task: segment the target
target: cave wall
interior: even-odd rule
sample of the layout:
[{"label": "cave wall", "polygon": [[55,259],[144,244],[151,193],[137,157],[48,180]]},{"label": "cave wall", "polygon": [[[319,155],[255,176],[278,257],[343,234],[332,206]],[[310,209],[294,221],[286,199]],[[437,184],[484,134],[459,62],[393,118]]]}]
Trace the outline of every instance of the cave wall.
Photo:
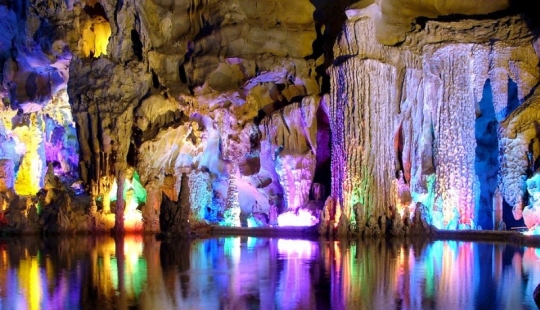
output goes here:
[{"label": "cave wall", "polygon": [[[25,0],[17,3],[0,3],[2,37],[0,64],[3,69],[1,95],[3,107],[2,162],[7,170],[1,180],[5,195],[30,197],[31,201],[44,188],[66,191],[73,197],[79,195],[88,205],[68,216],[87,218],[86,227],[97,230],[127,230],[127,210],[134,211],[144,219],[146,231],[159,231],[159,211],[165,198],[175,204],[183,186],[189,186],[193,215],[189,218],[192,224],[220,221],[231,204],[239,208],[242,225],[256,203],[263,211],[296,209],[308,202],[316,165],[328,160],[328,155],[315,159],[317,136],[328,136],[328,127],[317,133],[318,96],[324,84],[322,70],[325,60],[323,46],[326,36],[334,36],[338,28],[332,19],[344,17],[342,9],[349,1],[339,1],[337,7],[326,2],[240,1],[105,1]],[[284,160],[261,162],[261,154],[275,151],[281,146],[264,144],[277,138],[260,131],[263,127],[270,133],[293,132],[290,145],[283,154],[292,153]],[[15,122],[20,118],[27,122],[29,142],[22,157],[16,135],[24,135]],[[54,99],[59,97],[67,115],[56,112],[54,125],[46,117]],[[137,192],[139,183],[144,187],[146,201],[137,201],[125,193]],[[6,210],[12,207],[25,214],[27,207],[6,198]],[[50,184],[55,177],[70,174],[69,184]],[[286,115],[284,122],[268,121],[282,116]],[[188,175],[190,181],[182,183],[182,175]],[[309,155],[308,164],[303,164],[303,155]],[[30,187],[24,193],[18,187]],[[7,226],[15,224],[8,218]]]},{"label": "cave wall", "polygon": [[189,222],[195,227],[209,222],[232,226],[245,225],[255,209],[269,216],[268,223],[315,223],[324,216],[325,232],[339,226],[338,232],[385,232],[385,225],[397,231],[414,214],[423,224],[447,229],[492,228],[494,196],[527,218],[536,194],[534,177],[540,152],[536,122],[539,44],[526,13],[507,1],[464,3],[460,1],[328,1],[260,1],[242,0],[212,1],[28,0],[13,2],[0,0],[0,121],[0,225],[14,231],[133,230],[159,231],[161,206],[190,206]]},{"label": "cave wall", "polygon": [[[509,137],[505,131],[497,132],[516,106],[521,105],[537,87],[539,81],[538,58],[533,45],[533,34],[520,16],[511,16],[498,19],[462,19],[453,22],[432,20],[408,33],[400,46],[383,45],[377,41],[374,21],[379,9],[374,5],[366,8],[347,10],[348,19],[334,49],[335,61],[329,70],[333,87],[330,102],[330,117],[334,142],[332,146],[332,196],[338,200],[349,223],[363,227],[373,219],[385,218],[395,206],[401,215],[419,212],[427,222],[438,228],[461,229],[492,228],[492,198],[497,186],[508,204],[516,205],[524,193],[526,163],[522,160],[526,152],[509,144],[522,144]],[[500,140],[498,159],[485,160],[489,153],[476,135],[476,131],[485,131],[488,124],[495,133],[495,145]],[[480,121],[481,117],[489,115],[489,121]],[[512,160],[518,156],[521,161]]]}]

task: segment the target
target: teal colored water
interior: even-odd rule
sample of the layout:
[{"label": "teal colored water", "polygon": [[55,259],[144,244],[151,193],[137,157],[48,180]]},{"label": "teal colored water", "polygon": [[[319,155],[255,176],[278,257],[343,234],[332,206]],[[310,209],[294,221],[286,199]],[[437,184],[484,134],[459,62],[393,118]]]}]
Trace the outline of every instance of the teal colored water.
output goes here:
[{"label": "teal colored water", "polygon": [[187,241],[161,242],[150,236],[129,236],[116,240],[110,237],[34,238],[0,238],[0,309],[220,309],[513,309],[537,309],[533,299],[533,291],[540,282],[540,249],[512,245],[453,241],[411,242],[380,240],[367,242],[241,237],[227,237]]}]

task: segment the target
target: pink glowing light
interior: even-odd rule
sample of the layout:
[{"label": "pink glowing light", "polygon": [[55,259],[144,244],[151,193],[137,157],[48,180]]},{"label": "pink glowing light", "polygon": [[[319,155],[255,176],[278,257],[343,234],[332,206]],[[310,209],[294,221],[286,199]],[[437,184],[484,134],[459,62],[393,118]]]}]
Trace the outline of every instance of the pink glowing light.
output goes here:
[{"label": "pink glowing light", "polygon": [[279,238],[277,246],[278,248],[278,253],[283,257],[290,259],[311,259],[315,253],[318,253],[318,245],[314,242],[306,240],[280,239]]},{"label": "pink glowing light", "polygon": [[288,211],[279,215],[277,220],[280,227],[290,226],[301,227],[312,226],[317,225],[319,221],[317,217],[316,217],[307,210],[300,209],[296,212],[292,211]]}]

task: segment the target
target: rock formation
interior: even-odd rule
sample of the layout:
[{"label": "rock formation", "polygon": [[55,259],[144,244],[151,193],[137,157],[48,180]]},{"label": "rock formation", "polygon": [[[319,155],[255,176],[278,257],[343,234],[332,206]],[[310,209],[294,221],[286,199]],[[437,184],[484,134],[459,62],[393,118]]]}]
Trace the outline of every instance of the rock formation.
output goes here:
[{"label": "rock formation", "polygon": [[362,213],[364,218],[378,218],[384,214],[389,206],[396,206],[401,217],[405,214],[414,214],[414,206],[419,203],[428,208],[427,221],[438,228],[461,229],[491,228],[492,197],[498,185],[507,203],[514,205],[523,198],[526,166],[526,147],[517,147],[523,140],[511,136],[507,123],[529,124],[524,120],[518,120],[512,113],[518,105],[529,106],[528,102],[536,102],[531,98],[525,101],[536,88],[539,80],[538,57],[533,46],[533,36],[522,19],[516,15],[495,19],[464,19],[457,22],[427,21],[422,28],[408,34],[400,46],[384,46],[376,40],[373,16],[377,15],[377,6],[371,6],[363,9],[347,11],[348,21],[334,49],[335,61],[330,69],[332,84],[330,115],[333,138],[332,170],[333,174],[332,192],[341,202],[350,221],[355,221],[355,214]]},{"label": "rock formation", "polygon": [[[460,229],[493,228],[494,192],[501,193],[497,204],[533,220],[524,207],[536,204],[534,187],[526,191],[527,180],[533,178],[540,153],[536,123],[537,85],[540,80],[538,30],[526,9],[507,1],[352,1],[259,1],[237,0],[215,1],[25,0],[0,2],[0,229],[19,232],[118,231],[168,232],[181,235],[204,225],[247,226],[253,206],[257,204],[258,225],[313,225],[321,221],[321,233],[379,235],[430,232],[431,228]],[[166,215],[181,208],[181,220]]]}]

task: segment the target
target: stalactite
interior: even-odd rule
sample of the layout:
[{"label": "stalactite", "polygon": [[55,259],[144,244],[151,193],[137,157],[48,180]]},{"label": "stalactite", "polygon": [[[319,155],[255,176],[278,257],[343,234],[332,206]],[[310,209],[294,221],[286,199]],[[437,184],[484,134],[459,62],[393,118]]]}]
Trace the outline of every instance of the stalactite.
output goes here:
[{"label": "stalactite", "polygon": [[[404,44],[398,47],[384,46],[375,40],[369,9],[348,12],[349,19],[334,49],[336,60],[330,70],[333,85],[330,102],[331,130],[333,136],[332,155],[332,195],[341,205],[344,213],[352,219],[355,213],[369,222],[382,217],[389,206],[398,208],[398,212],[424,215],[429,223],[439,228],[462,229],[476,228],[477,204],[477,172],[474,167],[476,152],[475,131],[476,105],[481,100],[485,82],[488,78],[492,80],[494,108],[500,123],[509,110],[508,81],[516,79],[517,98],[522,98],[533,88],[540,75],[535,66],[538,60],[525,32],[507,32],[504,28],[486,35],[496,21],[468,21],[471,26],[454,28],[441,22],[428,22],[425,29],[408,34]],[[503,195],[513,203],[520,187],[523,192],[523,182],[511,182],[513,166],[503,166]],[[428,212],[414,212],[417,202],[428,208]],[[510,150],[511,139],[505,149],[512,154],[520,154]],[[478,35],[468,32],[476,24]],[[520,24],[512,17],[508,17],[509,23]],[[516,165],[516,175],[520,175],[520,165]],[[500,38],[494,45],[489,38]],[[406,225],[398,229],[404,232],[408,230]],[[404,179],[398,182],[397,177],[402,174]],[[357,223],[361,230],[363,223]]]},{"label": "stalactite", "polygon": [[287,209],[293,211],[302,206],[309,200],[309,194],[315,173],[317,142],[316,138],[317,130],[317,121],[316,116],[320,101],[319,98],[306,97],[301,102],[290,105],[273,113],[262,121],[260,128],[262,135],[261,140],[268,143],[262,143],[262,152],[270,154],[274,162],[275,172],[279,178],[279,183],[283,189],[284,200]]},{"label": "stalactite", "polygon": [[[397,119],[395,105],[391,105],[393,93],[387,90],[396,89],[395,80],[396,73],[394,67],[372,60],[361,60],[353,58],[346,61],[343,66],[349,68],[335,73],[333,82],[338,88],[331,99],[333,112],[332,122],[334,126],[332,132],[334,136],[333,171],[338,171],[338,176],[333,184],[333,192],[342,193],[342,204],[346,218],[353,219],[355,214],[351,208],[359,202],[363,206],[371,206],[359,212],[364,212],[363,217],[367,219],[371,216],[378,217],[383,214],[387,207],[395,203],[391,190],[390,182],[395,175],[393,168],[395,160],[394,146],[387,141],[393,141]],[[381,76],[384,83],[370,82],[370,76]]]}]

